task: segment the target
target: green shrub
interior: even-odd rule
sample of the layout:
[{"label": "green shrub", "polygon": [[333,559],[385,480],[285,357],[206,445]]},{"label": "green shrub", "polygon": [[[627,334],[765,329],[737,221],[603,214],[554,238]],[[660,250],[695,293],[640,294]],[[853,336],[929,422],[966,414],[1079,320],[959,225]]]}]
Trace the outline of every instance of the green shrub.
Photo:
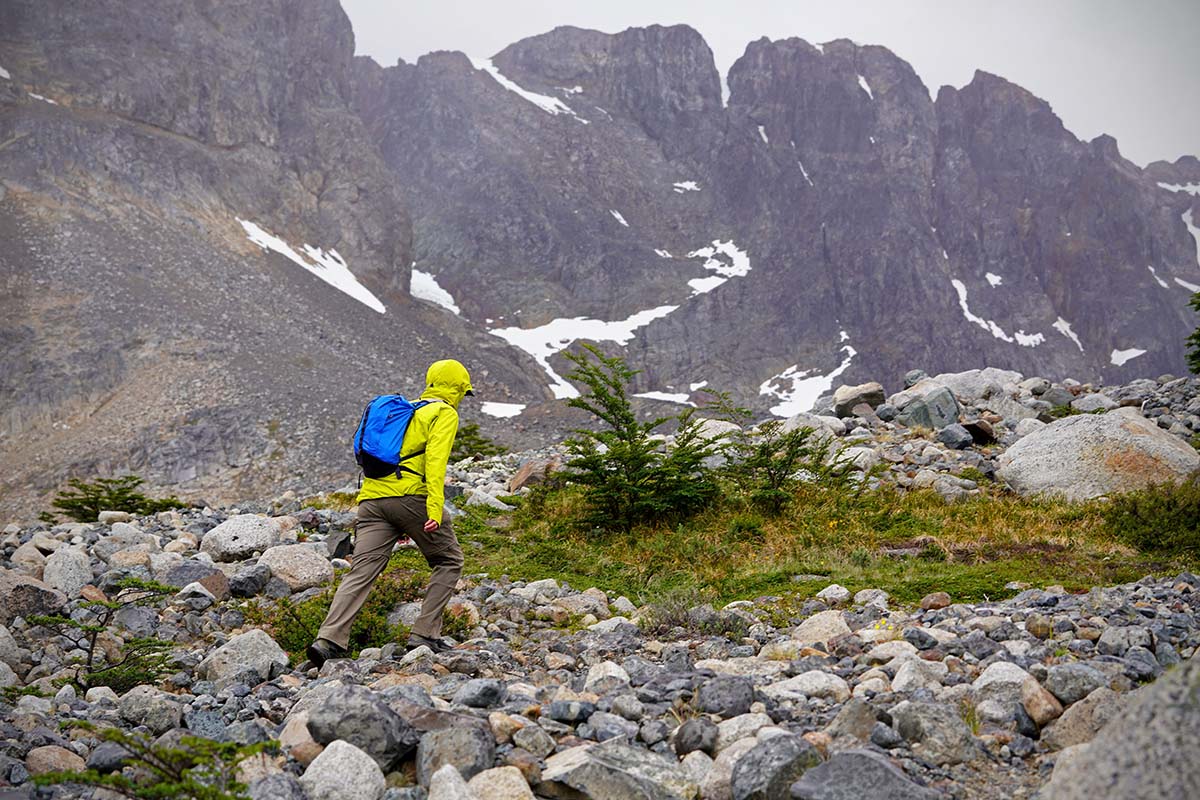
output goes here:
[{"label": "green shrub", "polygon": [[[673,523],[696,514],[716,496],[719,488],[713,472],[703,462],[723,447],[720,437],[705,438],[691,408],[676,417],[662,417],[639,423],[626,395],[626,385],[635,374],[620,357],[607,357],[591,345],[584,345],[584,350],[567,356],[577,367],[567,376],[588,386],[588,394],[567,401],[569,405],[589,412],[602,426],[598,431],[580,429],[567,443],[572,460],[567,463],[565,478],[585,488],[586,508],[578,522],[587,529],[629,531],[639,524]],[[668,448],[652,432],[671,421],[678,423],[673,447]]]},{"label": "green shrub", "polygon": [[455,461],[474,456],[487,457],[506,453],[507,449],[480,433],[479,425],[473,421],[460,426],[456,435],[450,459]]},{"label": "green shrub", "polygon": [[1130,545],[1146,552],[1200,559],[1200,470],[1179,483],[1157,484],[1137,491],[1115,495],[1103,512],[1107,523],[1116,537]]},{"label": "green shrub", "polygon": [[827,488],[858,491],[851,481],[854,471],[852,464],[832,453],[833,440],[815,437],[811,426],[785,431],[783,421],[771,420],[733,437],[729,450],[731,458],[724,472],[747,494],[752,504],[770,516],[778,516],[794,498],[796,488],[802,481]]},{"label": "green shrub", "polygon": [[110,629],[116,614],[125,607],[152,604],[177,591],[174,587],[135,578],[127,578],[118,583],[119,591],[112,600],[84,602],[80,607],[89,612],[84,621],[59,615],[31,615],[28,620],[31,624],[51,628],[72,642],[75,648],[85,652],[84,660],[75,666],[72,682],[82,690],[105,685],[121,694],[138,685],[156,683],[171,671],[169,660],[171,647],[170,642],[152,638],[135,638],[124,641],[119,661],[107,662],[99,645],[99,636]]},{"label": "green shrub", "polygon": [[70,725],[89,731],[101,741],[115,743],[128,754],[124,761],[126,769],[106,774],[91,769],[80,772],[58,771],[35,776],[32,781],[38,786],[71,785],[94,787],[116,795],[139,800],[242,800],[248,799],[247,787],[236,779],[237,765],[243,760],[278,747],[272,743],[244,745],[189,736],[181,737],[177,746],[158,745],[143,736],[113,728],[100,728],[88,722],[78,721]]},{"label": "green shrub", "polygon": [[[351,628],[349,647],[352,657],[367,648],[384,646],[390,642],[405,642],[410,631],[402,624],[389,625],[387,618],[402,603],[419,600],[426,580],[418,573],[390,566],[376,580],[362,608],[355,618]],[[284,599],[272,605],[263,604],[251,607],[248,618],[252,623],[264,626],[275,641],[297,661],[303,660],[304,649],[315,640],[328,611],[342,575],[339,575],[333,584],[319,595],[299,602]]]},{"label": "green shrub", "polygon": [[70,490],[60,492],[52,503],[54,507],[73,520],[81,522],[95,522],[102,510],[123,511],[139,515],[147,515],[170,509],[183,508],[187,505],[174,496],[155,500],[135,491],[145,481],[133,475],[119,478],[100,478],[90,483],[76,479],[68,480]]},{"label": "green shrub", "polygon": [[[1189,337],[1186,341],[1189,348],[1187,357],[1190,371],[1195,374],[1200,374],[1200,325]],[[1190,303],[1193,310],[1200,314],[1200,292],[1196,292],[1191,296]]]}]

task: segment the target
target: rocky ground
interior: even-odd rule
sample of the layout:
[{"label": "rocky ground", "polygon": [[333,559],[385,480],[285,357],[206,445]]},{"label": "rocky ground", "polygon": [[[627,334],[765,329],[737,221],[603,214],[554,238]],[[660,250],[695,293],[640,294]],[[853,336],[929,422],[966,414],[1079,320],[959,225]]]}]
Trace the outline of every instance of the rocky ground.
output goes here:
[{"label": "rocky ground", "polygon": [[[89,732],[62,728],[64,721],[86,720],[174,742],[182,733],[235,742],[278,741],[280,752],[241,765],[255,800],[527,798],[965,798],[1188,797],[1200,792],[1200,761],[1186,755],[1200,734],[1200,577],[1187,573],[1069,595],[1059,587],[1026,588],[1003,602],[963,603],[944,591],[930,594],[914,607],[901,607],[880,590],[852,592],[833,584],[799,607],[772,596],[678,609],[642,606],[595,588],[483,575],[465,577],[451,605],[470,628],[457,648],[440,655],[388,645],[314,670],[295,665],[268,633],[247,622],[251,606],[320,594],[346,562],[351,513],[310,507],[290,494],[269,503],[175,511],[139,518],[109,512],[93,524],[8,525],[0,540],[0,685],[11,687],[0,706],[0,776],[19,796],[88,797],[77,787],[34,790],[29,777],[52,769],[119,770],[121,753]],[[1113,441],[1156,447],[1168,457],[1200,428],[1196,380],[1149,381],[1099,392],[986,371],[923,379],[888,399],[870,385],[841,390],[825,413],[792,420],[830,431],[856,460],[889,464],[881,480],[935,488],[950,500],[978,490],[963,469],[1053,491],[1053,475],[1038,477],[1046,446],[1064,451],[1057,438],[1023,456],[1020,445],[1049,436],[1101,441],[1113,431],[1076,429],[1105,421],[1131,436]],[[57,612],[86,621],[85,602],[116,596],[127,577],[158,580],[178,590],[157,604],[124,608],[98,644],[114,658],[124,641],[147,636],[171,644],[171,672],[165,680],[118,693],[103,687],[81,693],[63,682],[81,651],[30,617]],[[451,492],[490,506],[546,471],[555,449],[454,465]],[[1060,406],[1109,411],[1038,422]],[[393,618],[410,623],[418,605],[404,602]]]}]

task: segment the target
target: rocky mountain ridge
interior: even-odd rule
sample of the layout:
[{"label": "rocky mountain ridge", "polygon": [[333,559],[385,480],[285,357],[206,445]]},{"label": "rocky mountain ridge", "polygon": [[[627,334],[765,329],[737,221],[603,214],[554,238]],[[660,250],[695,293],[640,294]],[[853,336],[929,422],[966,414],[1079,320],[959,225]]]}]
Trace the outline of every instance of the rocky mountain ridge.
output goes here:
[{"label": "rocky mountain ridge", "polygon": [[573,393],[560,350],[581,338],[621,352],[641,370],[636,388],[648,404],[697,402],[702,388],[726,389],[760,413],[790,417],[836,386],[880,377],[890,387],[915,363],[934,373],[987,364],[1108,384],[1182,369],[1182,341],[1195,322],[1183,306],[1200,273],[1190,222],[1199,219],[1200,163],[1193,157],[1140,169],[1121,158],[1111,139],[1078,142],[1037,97],[983,72],[966,87],[929,93],[909,65],[885,49],[848,42],[756,41],[730,72],[727,101],[706,43],[687,26],[637,28],[613,35],[565,27],[515,44],[488,60],[441,52],[386,69],[353,54],[353,30],[336,0],[275,0],[238,9],[186,3],[8,3],[0,12],[0,265],[6,288],[0,315],[0,510],[34,509],[69,477],[138,472],[156,486],[218,502],[340,480],[347,465],[345,437],[366,398],[385,391],[413,392],[428,361],[455,354],[471,366],[484,405],[465,413],[507,444],[521,448],[553,440],[578,422],[554,399]]}]

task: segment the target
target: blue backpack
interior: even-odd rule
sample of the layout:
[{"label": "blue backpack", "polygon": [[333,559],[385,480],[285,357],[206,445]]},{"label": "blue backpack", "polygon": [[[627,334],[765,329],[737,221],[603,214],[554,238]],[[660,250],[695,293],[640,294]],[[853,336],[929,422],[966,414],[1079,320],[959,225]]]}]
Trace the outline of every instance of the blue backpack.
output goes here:
[{"label": "blue backpack", "polygon": [[401,395],[382,395],[373,399],[364,411],[353,441],[356,461],[362,469],[364,475],[369,478],[382,478],[394,473],[398,478],[401,471],[407,471],[419,475],[416,471],[404,466],[401,462],[425,453],[424,447],[401,458],[400,453],[405,433],[416,410],[434,401],[423,401],[411,402]]}]

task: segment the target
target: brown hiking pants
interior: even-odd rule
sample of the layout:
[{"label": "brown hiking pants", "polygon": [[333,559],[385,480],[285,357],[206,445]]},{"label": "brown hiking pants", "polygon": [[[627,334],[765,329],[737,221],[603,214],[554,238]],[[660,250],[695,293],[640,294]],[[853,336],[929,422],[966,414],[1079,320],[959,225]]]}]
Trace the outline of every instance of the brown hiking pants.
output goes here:
[{"label": "brown hiking pants", "polygon": [[415,542],[433,571],[420,613],[411,631],[416,634],[436,639],[441,634],[443,610],[453,592],[463,567],[463,555],[448,516],[433,533],[425,533],[422,528],[426,520],[426,498],[422,494],[363,500],[359,505],[355,524],[356,536],[350,572],[343,577],[317,637],[347,648],[353,620],[365,601],[374,582],[384,569],[397,541],[406,536]]}]

